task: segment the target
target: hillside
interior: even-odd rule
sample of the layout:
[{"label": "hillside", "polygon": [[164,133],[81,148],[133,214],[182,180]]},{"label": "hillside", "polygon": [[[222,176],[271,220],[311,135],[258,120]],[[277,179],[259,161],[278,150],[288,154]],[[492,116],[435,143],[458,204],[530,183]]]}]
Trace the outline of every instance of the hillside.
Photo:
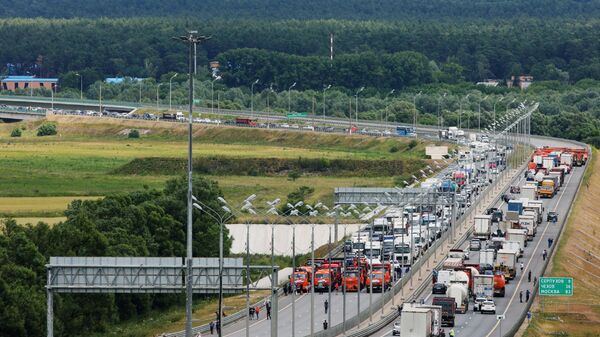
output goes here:
[{"label": "hillside", "polygon": [[[0,216],[24,217],[30,222],[32,217],[62,217],[65,203],[83,196],[94,197],[163,187],[165,181],[175,176],[184,176],[187,152],[186,124],[88,117],[50,116],[48,120],[57,125],[58,136],[36,137],[35,131],[42,121],[13,124],[0,124],[0,171],[4,172],[0,185],[0,202],[21,207],[0,207]],[[306,199],[312,202],[322,201],[331,204],[334,188],[344,186],[384,186],[391,187],[408,178],[429,163],[424,158],[424,142],[399,139],[306,132],[291,132],[256,129],[194,125],[194,171],[218,182],[226,198],[236,204],[251,194],[257,194],[257,206],[262,207],[265,201],[281,198],[305,185],[315,189]],[[7,137],[15,126],[24,130],[21,138]],[[128,138],[129,130],[139,130],[141,137],[137,139]]]},{"label": "hillside", "polygon": [[18,1],[2,0],[0,4],[2,17],[45,17],[58,18],[83,17],[173,16],[192,16],[206,19],[236,17],[240,18],[279,19],[301,19],[328,18],[394,20],[410,18],[511,18],[516,16],[557,17],[597,16],[600,9],[597,0],[582,1],[574,0],[507,0],[501,1],[479,0],[430,0],[426,1],[414,0],[372,0],[368,1],[352,0],[231,0],[204,0],[200,3],[193,0],[175,0],[171,1],[151,0],[107,0],[99,2],[94,1],[58,0],[39,0],[34,3]]}]

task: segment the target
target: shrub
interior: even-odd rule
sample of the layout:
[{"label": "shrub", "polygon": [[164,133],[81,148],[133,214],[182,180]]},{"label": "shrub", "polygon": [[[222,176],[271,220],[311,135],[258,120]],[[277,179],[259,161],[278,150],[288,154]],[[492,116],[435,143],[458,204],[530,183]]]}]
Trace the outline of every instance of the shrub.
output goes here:
[{"label": "shrub", "polygon": [[37,136],[44,136],[55,135],[57,134],[56,125],[47,123],[42,125],[37,129]]},{"label": "shrub", "polygon": [[413,139],[413,140],[410,141],[408,145],[408,148],[411,149],[412,149],[418,145],[418,142],[417,141]]},{"label": "shrub", "polygon": [[399,151],[399,148],[396,146],[392,146],[389,150],[390,153],[395,153]]},{"label": "shrub", "polygon": [[132,129],[128,134],[128,138],[140,138],[140,134],[138,130],[136,129]]},{"label": "shrub", "polygon": [[301,176],[300,172],[296,170],[293,170],[288,173],[288,178],[293,181],[294,181],[300,177]]},{"label": "shrub", "polygon": [[21,137],[22,133],[20,129],[18,128],[16,128],[11,131],[10,137]]}]

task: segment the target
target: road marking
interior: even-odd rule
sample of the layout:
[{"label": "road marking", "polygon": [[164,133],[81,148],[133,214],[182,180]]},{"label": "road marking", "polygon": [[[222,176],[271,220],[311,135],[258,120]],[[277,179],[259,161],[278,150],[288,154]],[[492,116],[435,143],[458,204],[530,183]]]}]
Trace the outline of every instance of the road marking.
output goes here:
[{"label": "road marking", "polygon": [[385,337],[386,336],[390,333],[393,332],[393,329],[390,330],[386,332],[382,335],[381,336],[381,337]]},{"label": "road marking", "polygon": [[[547,222],[544,230],[541,237],[539,239],[526,266],[526,270],[528,270],[530,264],[534,259],[536,255],[538,247],[542,241],[541,239],[546,233],[551,224]],[[521,284],[524,279],[523,275],[520,275],[520,278],[516,288],[507,305],[502,315],[506,315],[506,314],[518,292],[517,290],[521,287]],[[497,321],[495,325],[493,326],[491,330],[485,337],[490,337],[491,335],[499,325],[500,321]],[[563,192],[560,196],[554,208],[554,212],[558,207],[560,201],[565,193]],[[564,190],[568,186],[571,180],[574,175],[572,173],[564,186]],[[565,219],[562,221],[566,221],[566,217]]]},{"label": "road marking", "polygon": [[[238,333],[246,330],[245,326],[244,328],[238,330],[234,332],[233,332],[223,336],[225,337],[228,337],[234,335]],[[250,325],[250,329],[251,328],[265,321],[267,321],[266,317],[263,319],[261,319],[256,322],[255,323]],[[292,303],[291,303],[286,306],[278,310],[278,313],[280,313],[292,305]],[[307,294],[303,294],[295,298],[295,303]]]}]

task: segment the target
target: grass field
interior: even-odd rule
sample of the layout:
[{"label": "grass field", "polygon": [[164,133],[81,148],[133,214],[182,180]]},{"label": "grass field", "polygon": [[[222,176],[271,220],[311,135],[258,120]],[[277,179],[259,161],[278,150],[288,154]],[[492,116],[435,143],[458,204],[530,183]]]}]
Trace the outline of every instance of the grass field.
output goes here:
[{"label": "grass field", "polygon": [[[65,116],[50,116],[48,120],[57,124],[58,136],[36,137],[35,130],[42,121],[0,125],[0,215],[36,219],[40,218],[59,217],[69,201],[75,198],[101,196],[118,192],[126,192],[148,188],[162,188],[169,175],[119,175],[112,172],[136,158],[154,157],[185,158],[187,151],[186,133],[188,126],[178,123],[170,123],[102,118]],[[194,129],[194,157],[215,156],[246,158],[313,158],[363,160],[375,160],[379,159],[398,160],[423,159],[425,143],[410,144],[410,140],[302,132],[293,132],[198,125]],[[277,177],[261,176],[209,176],[214,180],[218,181],[227,199],[233,202],[241,201],[248,195],[255,193],[259,196],[257,204],[279,197],[284,199],[287,194],[301,185],[314,186],[315,192],[310,201],[331,202],[333,189],[340,186],[393,186],[393,177],[341,177],[307,176],[291,181],[284,176]],[[23,136],[19,138],[9,138],[10,131],[16,127],[23,128]],[[139,139],[127,139],[127,133],[132,129],[138,129],[143,136]]]},{"label": "grass field", "polygon": [[574,277],[574,292],[572,297],[550,297],[545,299],[542,312],[542,306],[538,296],[533,308],[534,318],[524,332],[522,336],[533,337],[558,336],[570,336],[583,337],[600,336],[600,294],[598,290],[600,286],[600,210],[596,203],[600,196],[600,164],[597,151],[594,151],[593,162],[586,172],[583,184],[575,202],[574,207],[558,246],[556,254],[551,262],[549,276],[564,277]]}]

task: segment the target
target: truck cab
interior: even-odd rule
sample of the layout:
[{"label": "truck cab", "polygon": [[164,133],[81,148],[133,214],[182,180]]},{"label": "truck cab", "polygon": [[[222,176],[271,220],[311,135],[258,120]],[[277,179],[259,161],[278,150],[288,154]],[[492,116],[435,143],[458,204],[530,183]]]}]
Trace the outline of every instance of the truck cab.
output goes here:
[{"label": "truck cab", "polygon": [[363,268],[358,267],[353,267],[345,269],[343,280],[343,285],[345,288],[346,292],[357,292],[361,290],[364,286],[366,282],[365,281],[365,277]]},{"label": "truck cab", "polygon": [[304,292],[308,292],[311,285],[312,275],[312,268],[308,266],[303,266],[296,269],[292,274],[290,278],[290,283],[299,291]]}]

